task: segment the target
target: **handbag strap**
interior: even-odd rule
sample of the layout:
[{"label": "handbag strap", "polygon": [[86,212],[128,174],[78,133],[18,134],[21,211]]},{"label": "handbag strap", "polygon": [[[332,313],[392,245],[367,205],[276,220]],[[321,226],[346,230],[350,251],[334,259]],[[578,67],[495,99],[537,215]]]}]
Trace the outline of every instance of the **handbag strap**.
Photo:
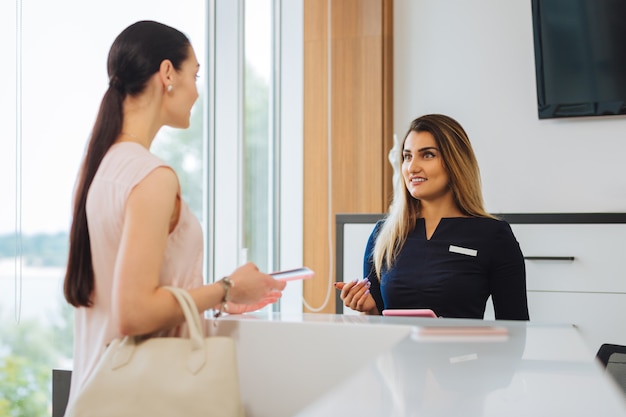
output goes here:
[{"label": "handbag strap", "polygon": [[198,312],[196,304],[190,294],[185,290],[181,288],[169,286],[162,287],[171,292],[180,304],[188,326],[190,336],[191,348],[187,362],[187,366],[190,372],[196,374],[204,365],[206,361],[205,342],[203,335],[200,316]]},{"label": "handbag strap", "polygon": [[191,295],[184,289],[171,286],[164,286],[162,287],[172,293],[180,305],[186,320],[189,331],[191,342],[192,340],[192,350],[201,349],[203,346],[203,335],[201,322],[197,307]]},{"label": "handbag strap", "polygon": [[[206,361],[205,342],[202,329],[200,315],[193,299],[185,289],[169,286],[162,287],[172,293],[180,305],[186,320],[189,331],[191,348],[188,354],[187,367],[189,371],[195,374],[203,367]],[[114,370],[127,364],[131,359],[136,349],[138,341],[142,337],[126,336],[117,346],[111,360],[111,369]]]}]

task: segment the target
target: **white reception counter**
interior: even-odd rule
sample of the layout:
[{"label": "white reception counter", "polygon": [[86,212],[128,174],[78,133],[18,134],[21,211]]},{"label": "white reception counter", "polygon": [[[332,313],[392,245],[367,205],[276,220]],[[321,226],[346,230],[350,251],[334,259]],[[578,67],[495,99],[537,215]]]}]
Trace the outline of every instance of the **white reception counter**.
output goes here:
[{"label": "white reception counter", "polygon": [[[626,402],[620,390],[605,373],[573,326],[511,322],[472,320],[432,319],[308,314],[292,317],[275,315],[225,317],[212,332],[229,335],[237,340],[243,399],[248,417],[371,416],[384,417],[407,416],[534,416],[626,416]],[[459,334],[466,328],[504,326],[505,335]],[[460,328],[446,336],[425,335],[434,326]]]}]

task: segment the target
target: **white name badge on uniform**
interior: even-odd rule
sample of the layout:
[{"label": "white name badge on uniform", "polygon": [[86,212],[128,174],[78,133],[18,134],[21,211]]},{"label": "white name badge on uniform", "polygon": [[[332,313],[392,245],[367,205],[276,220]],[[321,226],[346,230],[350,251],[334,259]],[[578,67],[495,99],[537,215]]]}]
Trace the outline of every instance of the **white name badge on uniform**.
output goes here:
[{"label": "white name badge on uniform", "polygon": [[476,257],[478,252],[477,250],[473,249],[466,248],[453,245],[449,245],[449,251],[455,253],[471,256]]}]

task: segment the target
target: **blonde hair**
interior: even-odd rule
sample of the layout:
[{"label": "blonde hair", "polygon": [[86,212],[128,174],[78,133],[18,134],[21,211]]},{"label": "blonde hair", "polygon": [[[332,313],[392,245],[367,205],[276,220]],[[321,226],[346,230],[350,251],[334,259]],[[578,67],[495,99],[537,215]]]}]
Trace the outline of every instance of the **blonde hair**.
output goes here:
[{"label": "blonde hair", "polygon": [[479,167],[473,150],[467,134],[459,123],[448,116],[437,114],[431,114],[422,116],[412,121],[403,141],[396,142],[389,155],[394,171],[394,197],[385,220],[376,238],[373,256],[376,273],[380,280],[383,266],[389,270],[402,247],[409,233],[415,226],[420,214],[420,202],[411,196],[406,187],[401,173],[403,144],[410,132],[428,132],[432,134],[441,153],[444,165],[449,177],[455,203],[462,213],[468,216],[493,218],[495,217],[485,211],[483,202]]}]

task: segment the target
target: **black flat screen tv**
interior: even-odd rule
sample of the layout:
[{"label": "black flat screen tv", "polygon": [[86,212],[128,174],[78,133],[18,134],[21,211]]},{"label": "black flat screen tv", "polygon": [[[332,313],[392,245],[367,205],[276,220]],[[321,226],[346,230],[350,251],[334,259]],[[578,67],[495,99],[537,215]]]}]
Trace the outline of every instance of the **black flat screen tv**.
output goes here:
[{"label": "black flat screen tv", "polygon": [[540,119],[567,117],[600,116],[626,114],[626,0],[532,0],[532,12],[537,91],[538,115]]}]

